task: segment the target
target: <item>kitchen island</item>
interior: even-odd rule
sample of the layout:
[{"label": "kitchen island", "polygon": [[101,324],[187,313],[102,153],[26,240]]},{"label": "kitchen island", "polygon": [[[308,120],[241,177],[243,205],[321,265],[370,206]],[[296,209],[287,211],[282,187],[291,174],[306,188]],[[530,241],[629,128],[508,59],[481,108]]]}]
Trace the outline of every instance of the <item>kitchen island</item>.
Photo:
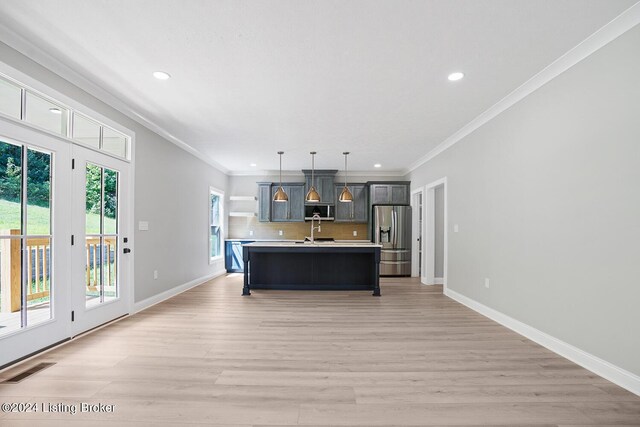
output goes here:
[{"label": "kitchen island", "polygon": [[381,245],[369,243],[305,242],[257,242],[243,245],[244,279],[243,295],[250,295],[252,289],[295,290],[371,290],[374,296],[380,296],[379,277],[379,269]]}]

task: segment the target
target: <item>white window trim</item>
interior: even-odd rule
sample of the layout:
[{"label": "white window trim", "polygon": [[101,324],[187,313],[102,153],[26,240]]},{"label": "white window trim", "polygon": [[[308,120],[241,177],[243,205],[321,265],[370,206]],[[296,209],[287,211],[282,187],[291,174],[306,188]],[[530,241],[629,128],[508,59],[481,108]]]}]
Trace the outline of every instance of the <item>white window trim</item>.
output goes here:
[{"label": "white window trim", "polygon": [[[208,199],[207,197],[208,207],[207,230],[208,250],[209,264],[213,264],[215,262],[224,258],[224,207],[224,191],[212,186],[209,186]],[[211,208],[211,195],[217,195],[220,199],[220,234],[221,238],[220,241],[220,255],[213,257],[210,256],[211,252],[211,219],[212,215]]]}]

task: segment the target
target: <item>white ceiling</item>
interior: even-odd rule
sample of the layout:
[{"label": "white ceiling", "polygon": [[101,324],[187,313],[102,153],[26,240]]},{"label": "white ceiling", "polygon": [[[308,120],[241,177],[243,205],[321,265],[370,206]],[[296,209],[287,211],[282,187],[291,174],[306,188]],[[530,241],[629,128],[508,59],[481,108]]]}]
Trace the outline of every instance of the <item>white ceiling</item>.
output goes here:
[{"label": "white ceiling", "polygon": [[[381,163],[385,172],[406,171],[408,166],[637,1],[633,0],[496,0],[353,1],[139,0],[81,1],[3,0],[0,4],[0,25],[74,69],[78,73],[126,103],[131,109],[198,151],[203,157],[234,172],[278,169],[277,150],[284,150],[283,169],[296,170],[310,167],[309,150],[317,151],[316,168],[343,168],[342,151],[351,151],[349,170],[372,171],[374,163]],[[168,81],[157,81],[150,74],[160,69],[174,76]],[[459,82],[448,82],[448,73],[462,70],[467,76]]]}]

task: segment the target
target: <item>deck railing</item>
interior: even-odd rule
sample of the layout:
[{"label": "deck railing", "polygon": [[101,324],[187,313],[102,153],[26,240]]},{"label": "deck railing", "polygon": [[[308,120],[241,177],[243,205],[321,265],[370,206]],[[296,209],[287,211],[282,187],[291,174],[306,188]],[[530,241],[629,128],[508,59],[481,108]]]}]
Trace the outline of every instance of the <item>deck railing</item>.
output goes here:
[{"label": "deck railing", "polygon": [[[20,310],[21,302],[21,242],[19,238],[11,238],[7,239],[0,239],[0,288],[1,301],[0,312],[15,312]],[[26,238],[26,252],[27,256],[26,263],[27,303],[50,297],[51,251],[51,239],[47,237]],[[86,292],[98,292],[100,283],[100,238],[96,237],[86,238]],[[107,287],[112,284],[117,276],[116,264],[116,237],[104,237],[104,258],[101,263],[104,267],[104,283]],[[10,230],[1,234],[4,235],[19,236],[21,230]]]}]

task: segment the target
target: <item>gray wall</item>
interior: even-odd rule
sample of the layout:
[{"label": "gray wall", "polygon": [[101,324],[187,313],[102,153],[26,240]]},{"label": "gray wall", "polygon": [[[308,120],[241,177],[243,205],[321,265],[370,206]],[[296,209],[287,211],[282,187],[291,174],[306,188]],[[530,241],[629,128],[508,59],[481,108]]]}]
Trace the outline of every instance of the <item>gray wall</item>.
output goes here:
[{"label": "gray wall", "polygon": [[[138,302],[182,284],[224,270],[223,260],[209,266],[207,225],[208,217],[208,189],[210,185],[226,191],[227,179],[226,175],[184,151],[160,136],[127,117],[6,45],[0,42],[0,57],[3,62],[135,132],[135,225],[141,220],[149,221],[150,231],[135,231],[134,239],[135,249],[135,301]],[[159,278],[153,281],[153,272],[159,269]]]},{"label": "gray wall", "polygon": [[444,266],[444,185],[440,185],[434,189],[434,207],[435,211],[434,220],[434,226],[435,230],[434,237],[434,243],[435,247],[434,256],[435,260],[434,271],[434,278],[443,278]]},{"label": "gray wall", "polygon": [[[637,26],[545,85],[438,156],[408,175],[414,188],[448,176],[449,249],[448,284],[451,289],[640,376],[640,312],[638,308],[640,267],[640,186],[640,85],[637,80],[640,75],[640,26]],[[490,289],[484,287],[484,278],[491,278]],[[459,233],[453,233],[453,224],[459,224]]]}]

